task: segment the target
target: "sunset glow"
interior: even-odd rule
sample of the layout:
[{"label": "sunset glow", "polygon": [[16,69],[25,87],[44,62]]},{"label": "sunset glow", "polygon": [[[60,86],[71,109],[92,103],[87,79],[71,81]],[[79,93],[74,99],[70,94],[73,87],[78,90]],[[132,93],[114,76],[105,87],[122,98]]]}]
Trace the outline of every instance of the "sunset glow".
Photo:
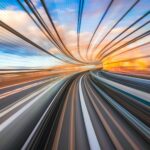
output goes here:
[{"label": "sunset glow", "polygon": [[[146,72],[149,67],[149,57],[135,59],[137,60],[128,61],[129,58],[133,59],[137,57],[150,56],[149,45],[149,38],[150,40],[149,32],[150,25],[149,21],[150,17],[149,9],[148,0],[140,0],[142,1],[131,0],[128,4],[124,0],[111,2],[111,0],[103,1],[94,1],[89,0],[84,2],[84,8],[79,8],[76,0],[72,0],[68,3],[66,0],[55,1],[57,2],[47,0],[43,3],[42,1],[38,0],[31,1],[31,3],[25,2],[25,3],[21,0],[7,0],[7,4],[2,0],[0,3],[0,18],[2,25],[0,32],[1,41],[0,58],[0,69],[31,68],[49,68],[60,65],[65,67],[71,63],[78,66],[80,64],[85,66],[91,63],[94,64],[98,62],[103,64],[104,69],[109,70],[113,70],[117,72],[123,68],[129,69],[130,71],[138,70]],[[33,46],[15,35],[6,28],[4,24],[15,30],[25,37],[31,37],[32,41],[41,47],[41,48],[57,57],[55,58],[49,56],[44,52],[40,52],[39,48]],[[42,17],[44,24],[39,20],[34,11],[36,11]],[[82,13],[81,15],[82,21],[80,24],[78,16],[79,9],[81,9]],[[51,15],[52,22],[49,21],[49,15]],[[36,6],[36,10],[30,9]],[[15,41],[14,45],[9,45]],[[43,9],[45,5],[47,9]],[[9,61],[5,61],[8,57]],[[120,7],[115,7],[117,5]],[[52,40],[55,39],[55,42]],[[142,9],[138,10],[142,7]]]}]

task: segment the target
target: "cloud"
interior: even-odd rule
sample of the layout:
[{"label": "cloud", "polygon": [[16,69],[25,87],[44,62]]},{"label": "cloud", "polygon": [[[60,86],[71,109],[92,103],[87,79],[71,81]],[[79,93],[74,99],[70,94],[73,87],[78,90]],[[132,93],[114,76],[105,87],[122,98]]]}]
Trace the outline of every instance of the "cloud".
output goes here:
[{"label": "cloud", "polygon": [[[40,53],[43,55],[39,56],[35,56],[41,51],[19,38],[13,34],[2,28],[1,27],[0,37],[4,37],[2,41],[1,39],[1,44],[5,45],[6,50],[11,48],[11,49],[15,48],[15,54],[11,54],[11,50],[5,52],[5,49],[3,49],[3,53],[1,50],[0,59],[0,68],[4,68],[11,67],[9,68],[16,67],[30,67],[28,68],[36,67],[38,68],[43,66],[44,67],[53,66],[60,62],[56,60],[56,59],[43,53]],[[53,48],[54,47],[35,25],[33,22],[25,12],[20,10],[14,10],[14,7],[10,7],[4,10],[0,10],[0,20],[1,20],[5,23],[25,36],[37,44],[44,48],[48,50]],[[19,52],[22,52],[25,51],[26,55],[22,54],[21,56]],[[58,54],[58,50],[56,50],[57,52]],[[31,52],[33,52],[32,56]],[[18,54],[17,52],[18,49]]]},{"label": "cloud", "polygon": [[23,68],[21,69],[26,68],[46,68],[58,65],[60,64],[60,61],[59,61],[52,57],[46,56],[20,56],[11,54],[1,53],[0,51],[0,68],[3,69],[10,69]]},{"label": "cloud", "polygon": [[[20,10],[0,10],[0,20],[1,20],[8,25],[22,34],[27,37],[31,37],[28,39],[30,39],[34,42],[46,49],[50,49],[48,48],[53,47],[49,40],[43,34],[39,29],[33,22],[25,12]],[[22,41],[22,45],[24,43],[23,41],[18,38],[17,40],[14,35],[13,34],[9,34],[10,39],[9,37],[10,42],[15,38],[16,40],[15,42],[19,41],[18,42],[19,45],[21,41]],[[0,33],[1,34],[0,36],[4,36],[4,32],[2,33]],[[7,33],[6,30],[5,32]]]},{"label": "cloud", "polygon": [[36,7],[38,5],[39,1],[40,0],[32,0],[32,2]]},{"label": "cloud", "polygon": [[17,7],[13,5],[10,5],[5,8],[7,10],[16,10],[17,8]]},{"label": "cloud", "polygon": [[[58,33],[61,33],[63,40],[66,46],[70,51],[76,58],[80,58],[79,57],[77,46],[77,34],[76,30],[71,30],[65,26],[63,25],[59,25],[57,24],[56,26]],[[92,35],[92,33],[90,32],[81,32],[80,35],[80,44],[81,52],[83,56],[84,58],[85,56],[86,48],[87,48],[90,38]]]},{"label": "cloud", "polygon": [[[49,41],[42,33],[30,18],[24,11],[20,10],[15,10],[8,8],[10,9],[0,10],[1,17],[0,15],[0,20],[1,20],[16,30],[36,43],[47,50],[53,53],[54,54],[60,54],[60,53],[57,48],[54,47]],[[76,30],[70,29],[70,26],[68,26],[55,22],[56,28],[62,39],[66,45],[66,46],[75,57],[79,57],[79,55],[77,49],[77,34]],[[80,35],[81,42],[80,43],[80,47],[84,50],[80,51],[84,54],[85,53],[85,49],[88,43],[88,39],[91,35],[91,33],[89,32],[81,32]],[[42,17],[53,33],[56,39],[56,37],[57,37],[53,30],[49,21],[47,17],[43,8],[39,7],[38,10]],[[17,44],[22,46],[22,45],[26,46],[25,42],[19,38],[15,38],[13,34],[9,34],[9,43],[11,43],[14,41],[11,39],[15,39],[15,43],[17,46]],[[69,12],[74,12],[74,9],[68,8],[65,10]],[[6,31],[2,33],[5,34]],[[5,37],[4,36],[4,35],[0,35],[1,36]]]}]

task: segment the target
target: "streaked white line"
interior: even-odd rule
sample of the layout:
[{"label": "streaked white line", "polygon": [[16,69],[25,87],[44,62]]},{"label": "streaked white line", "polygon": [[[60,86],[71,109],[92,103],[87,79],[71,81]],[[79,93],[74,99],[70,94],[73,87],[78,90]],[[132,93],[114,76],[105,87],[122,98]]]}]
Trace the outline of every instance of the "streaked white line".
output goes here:
[{"label": "streaked white line", "polygon": [[3,130],[9,125],[18,117],[30,107],[37,101],[46,93],[58,83],[57,81],[56,83],[51,86],[46,90],[39,95],[31,101],[28,103],[14,114],[11,116],[1,124],[0,128],[0,132]]},{"label": "streaked white line", "polygon": [[81,83],[83,76],[80,78],[79,85],[79,92],[81,107],[82,112],[84,120],[86,131],[90,147],[91,150],[99,150],[101,149],[97,138],[96,135],[95,131],[93,127],[92,122],[89,115],[85,102],[81,86]]},{"label": "streaked white line", "polygon": [[65,86],[67,82],[60,88],[62,89],[59,89],[59,90],[51,102],[42,116],[38,122],[33,130],[30,135],[21,149],[21,150],[25,150],[30,141],[35,133],[39,126],[43,120],[45,116],[51,107],[55,100],[58,95],[64,87]]},{"label": "streaked white line", "polygon": [[[18,86],[24,84],[33,82],[37,81],[37,83],[40,79],[41,80],[47,79],[45,77],[43,78],[41,78],[29,81],[25,81],[20,83],[17,83],[15,84],[2,87],[0,89],[1,90],[8,88],[15,87],[13,86]],[[51,78],[50,77],[50,79],[51,79]]]},{"label": "streaked white line", "polygon": [[100,77],[92,73],[92,75],[93,75],[97,78],[99,78],[97,79],[105,83],[115,87],[116,88],[121,90],[134,96],[139,97],[139,98],[144,100],[148,102],[150,102],[150,94],[143,91],[138,90],[127,86],[123,85],[119,83],[117,83],[113,81],[111,81],[102,77]]},{"label": "streaked white line", "polygon": [[149,139],[150,137],[150,128],[137,118],[128,111],[114,100],[108,95],[100,89],[99,90],[100,94],[107,99],[105,100],[107,101],[117,110],[128,120],[129,120],[129,122],[135,126],[141,131],[142,131],[144,135],[146,135]]},{"label": "streaked white line", "polygon": [[33,93],[27,97],[21,100],[7,109],[6,109],[3,111],[1,111],[0,116],[1,117],[2,117],[14,109],[18,107],[22,104],[30,100],[37,95],[48,88],[50,85],[47,86]]},{"label": "streaked white line", "polygon": [[36,83],[25,86],[24,86],[20,88],[18,88],[14,90],[6,92],[7,93],[0,94],[0,99],[2,99],[14,94],[21,92],[30,88],[32,88],[41,84],[45,83],[49,81],[51,81],[51,79],[46,80],[42,81]]}]

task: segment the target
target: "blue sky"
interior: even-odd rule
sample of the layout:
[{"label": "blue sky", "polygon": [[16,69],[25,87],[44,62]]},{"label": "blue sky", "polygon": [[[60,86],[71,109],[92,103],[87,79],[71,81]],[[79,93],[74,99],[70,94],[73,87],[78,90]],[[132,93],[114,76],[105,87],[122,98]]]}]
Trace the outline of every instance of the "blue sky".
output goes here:
[{"label": "blue sky", "polygon": [[[2,31],[0,40],[0,68],[10,68],[12,65],[12,68],[23,67],[43,67],[44,68],[50,66],[56,65],[60,65],[60,61],[58,61],[50,56],[46,55],[38,50],[32,46],[22,41],[6,31]],[[79,0],[45,0],[46,5],[50,13],[55,24],[56,28],[64,42],[65,45],[76,58],[80,58],[77,49],[77,22],[78,12]],[[45,49],[60,57],[65,58],[52,43],[50,43],[46,37],[42,33],[35,25],[32,21],[22,9],[16,0],[0,0],[0,13],[2,13],[1,18],[2,21],[14,28],[26,37],[30,37],[31,40]],[[81,56],[85,57],[88,44],[91,38],[94,31],[106,9],[111,0],[106,0],[102,1],[96,0],[85,0],[83,11],[82,21],[81,25],[80,42]],[[98,49],[95,50],[91,49],[95,46],[90,47],[90,51],[89,55],[95,56],[103,47],[122,31],[150,9],[149,0],[141,0],[119,24],[115,28],[107,37],[101,44]],[[122,1],[115,0],[107,14],[105,18],[102,22],[95,35],[92,42],[93,45],[98,43],[109,30],[122,15],[136,0],[132,0],[127,3],[126,4],[126,0],[120,0]],[[39,0],[32,0],[33,4],[34,4],[48,26],[51,28],[47,17],[40,4]],[[141,25],[150,19],[150,15],[148,15],[146,19],[145,17],[139,24],[135,25],[133,29],[138,27],[138,25]],[[149,26],[147,26],[142,30],[137,32],[134,36],[138,35],[148,30]],[[21,0],[26,8],[29,10],[23,0]],[[56,36],[53,30],[52,31],[53,35]],[[13,62],[15,58],[16,62]]]}]

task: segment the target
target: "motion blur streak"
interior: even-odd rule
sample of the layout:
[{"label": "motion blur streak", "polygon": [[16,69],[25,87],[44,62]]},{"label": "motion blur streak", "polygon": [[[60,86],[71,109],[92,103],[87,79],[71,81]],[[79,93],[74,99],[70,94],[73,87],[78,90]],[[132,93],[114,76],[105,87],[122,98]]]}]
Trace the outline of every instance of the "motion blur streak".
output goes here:
[{"label": "motion blur streak", "polygon": [[106,150],[150,150],[150,46],[150,0],[45,0],[0,0],[0,150]]}]

